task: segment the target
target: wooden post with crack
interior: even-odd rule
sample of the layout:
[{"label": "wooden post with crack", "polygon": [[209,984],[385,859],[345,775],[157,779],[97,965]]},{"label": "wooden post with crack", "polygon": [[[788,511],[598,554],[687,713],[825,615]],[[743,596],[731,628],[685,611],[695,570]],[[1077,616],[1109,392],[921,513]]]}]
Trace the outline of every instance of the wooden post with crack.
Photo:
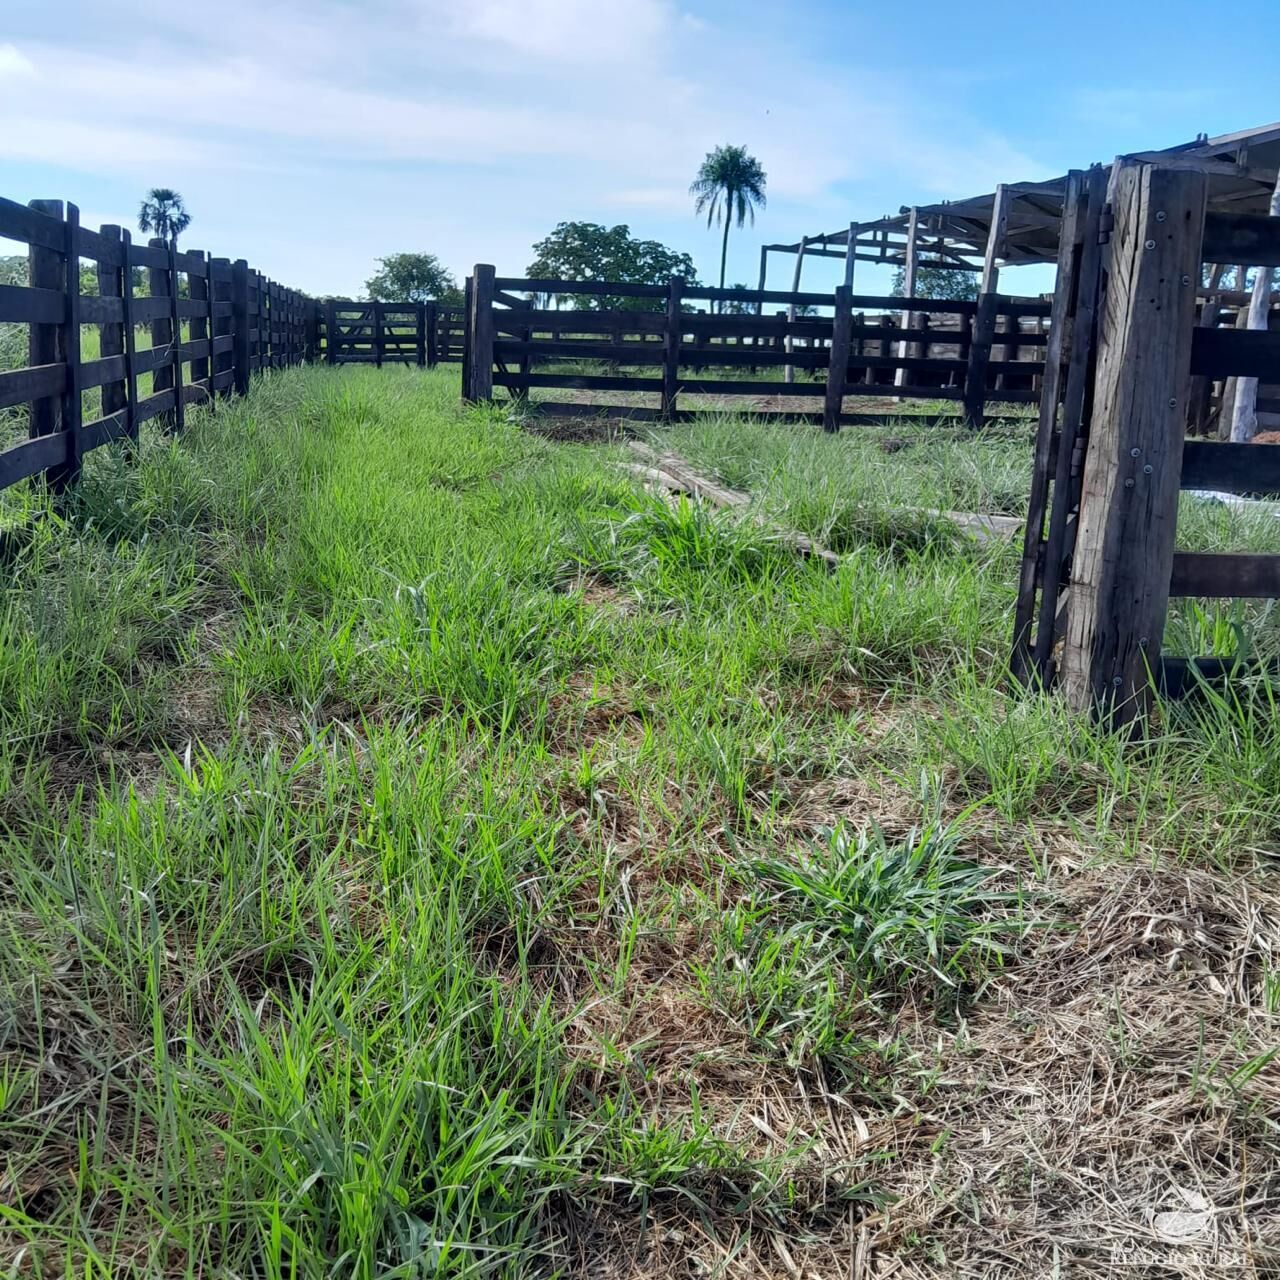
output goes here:
[{"label": "wooden post with crack", "polygon": [[1110,244],[1110,276],[1100,323],[1092,414],[1071,580],[1072,597],[1061,667],[1063,686],[1072,709],[1097,712],[1116,724],[1131,720],[1147,711],[1160,651],[1172,570],[1193,331],[1206,202],[1205,174],[1119,159],[1113,167],[1110,194],[1114,222]]}]

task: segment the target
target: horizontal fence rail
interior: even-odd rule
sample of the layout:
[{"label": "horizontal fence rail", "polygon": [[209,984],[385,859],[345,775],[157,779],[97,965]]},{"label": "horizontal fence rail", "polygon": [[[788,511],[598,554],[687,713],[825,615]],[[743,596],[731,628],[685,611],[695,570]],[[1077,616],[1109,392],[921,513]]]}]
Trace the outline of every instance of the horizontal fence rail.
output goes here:
[{"label": "horizontal fence rail", "polygon": [[134,244],[128,230],[110,224],[95,230],[81,226],[76,205],[43,199],[26,205],[0,198],[0,242],[15,241],[27,248],[27,283],[0,284],[0,429],[0,489],[40,475],[59,493],[77,480],[85,454],[112,441],[138,441],[141,425],[153,420],[164,431],[182,431],[188,405],[215,405],[220,398],[246,392],[253,374],[329,357],[335,364],[360,359],[428,364],[462,360],[463,316],[461,309],[429,303],[350,304],[368,317],[378,341],[362,344],[354,324],[326,323],[326,305],[253,271],[244,259],[232,261],[158,240]]},{"label": "horizontal fence rail", "polygon": [[[965,421],[980,426],[991,402],[1032,403],[1038,400],[1051,303],[987,294],[974,302],[857,295],[842,287],[832,294],[703,288],[675,278],[666,286],[496,276],[491,266],[479,265],[471,276],[467,324],[470,355],[463,393],[470,400],[487,400],[500,388],[513,398],[550,390],[648,394],[650,404],[538,401],[542,410],[560,413],[614,412],[632,417],[671,420],[681,417],[680,396],[719,396],[823,402],[823,410],[748,407],[748,411],[820,421],[830,430],[860,417],[843,410],[846,398],[869,397],[952,402]],[[599,300],[600,307],[562,309],[548,304],[565,298]]]}]

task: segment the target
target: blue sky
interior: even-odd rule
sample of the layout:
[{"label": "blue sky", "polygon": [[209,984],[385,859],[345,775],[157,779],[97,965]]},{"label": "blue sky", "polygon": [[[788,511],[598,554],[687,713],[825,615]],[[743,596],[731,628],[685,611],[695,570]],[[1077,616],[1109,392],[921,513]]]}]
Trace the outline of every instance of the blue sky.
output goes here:
[{"label": "blue sky", "polygon": [[[729,279],[754,282],[761,240],[785,241],[912,204],[981,193],[999,182],[1042,178],[1125,151],[1163,146],[1280,119],[1271,61],[1280,46],[1280,0],[1078,1],[1066,7],[1009,0],[899,4],[778,0],[221,0],[216,6],[140,0],[0,0],[0,195],[74,199],[86,223],[131,222],[144,189],[161,184],[180,188],[195,219],[185,243],[249,261],[275,278],[316,293],[358,292],[381,253],[431,250],[459,275],[480,260],[517,275],[529,264],[532,244],[562,218],[618,223],[692,253],[705,280],[718,270],[718,234],[694,219],[686,188],[704,153],[719,142],[746,143],[769,172],[769,206],[754,226],[731,236]],[[837,268],[818,266],[811,283],[825,286]],[[858,278],[869,289],[886,281],[874,268]]]}]

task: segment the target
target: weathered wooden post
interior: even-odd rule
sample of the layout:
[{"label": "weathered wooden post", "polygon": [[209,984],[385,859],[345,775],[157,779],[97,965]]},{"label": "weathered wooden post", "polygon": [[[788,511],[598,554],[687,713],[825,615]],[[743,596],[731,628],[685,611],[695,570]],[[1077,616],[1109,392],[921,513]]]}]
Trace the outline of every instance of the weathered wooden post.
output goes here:
[{"label": "weathered wooden post", "polygon": [[383,304],[375,299],[372,303],[372,320],[374,356],[375,367],[379,369],[382,367],[384,342],[384,321]]},{"label": "weathered wooden post", "polygon": [[488,264],[476,264],[472,278],[470,335],[472,348],[470,359],[471,383],[470,399],[475,402],[492,401],[495,328],[493,310],[495,287],[495,268]]},{"label": "weathered wooden post", "polygon": [[[173,323],[170,296],[173,290],[171,273],[167,266],[159,267],[148,265],[146,275],[151,312],[150,330],[151,346],[156,358],[164,359],[164,363],[153,366],[151,389],[153,395],[172,389],[174,384],[172,363]],[[162,257],[168,263],[168,245],[166,240],[153,237],[147,241],[152,261]],[[157,425],[164,431],[172,430],[173,418],[172,411],[167,411],[157,417]],[[155,301],[166,302],[165,312],[157,314]]]},{"label": "weathered wooden post", "polygon": [[999,296],[991,291],[980,294],[972,323],[972,336],[969,344],[963,400],[963,412],[966,425],[972,428],[980,428],[985,423],[985,404],[987,392],[987,379],[997,315]]},{"label": "weathered wooden post", "polygon": [[234,368],[234,327],[232,295],[231,264],[228,258],[211,258],[209,263],[213,317],[211,323],[213,342],[211,373],[214,394],[229,395],[231,390],[226,384],[226,374]]},{"label": "weathered wooden post", "polygon": [[247,395],[250,378],[250,360],[249,271],[247,261],[241,258],[233,262],[231,270],[232,348],[233,389],[236,395]]},{"label": "weathered wooden post", "polygon": [[[210,364],[208,354],[199,356],[194,353],[211,342],[211,313],[208,268],[208,256],[202,251],[188,251],[187,257],[196,261],[197,269],[188,272],[188,289],[194,312],[189,321],[192,350],[191,369],[191,382],[194,387],[209,378]],[[211,388],[206,387],[207,399],[212,399]],[[194,314],[201,309],[205,314]]]},{"label": "weathered wooden post", "polygon": [[337,362],[337,337],[336,304],[333,299],[327,299],[325,306],[325,356],[327,364],[334,366]]},{"label": "weathered wooden post", "polygon": [[1158,663],[1172,571],[1192,339],[1206,202],[1206,177],[1202,173],[1117,159],[1109,193],[1114,222],[1111,235],[1109,282],[1101,315],[1091,421],[1071,579],[1071,600],[1061,671],[1066,697],[1075,710],[1101,709],[1113,722],[1124,722],[1145,711],[1150,693],[1149,673]]},{"label": "weathered wooden post", "polygon": [[[464,281],[464,303],[462,313],[462,330],[461,375],[462,397],[464,401],[469,401],[471,396],[472,305],[473,289],[473,279],[469,275]],[[451,331],[448,338],[451,342]]]},{"label": "weathered wooden post", "polygon": [[835,291],[832,336],[825,394],[823,426],[827,432],[839,431],[849,361],[852,325],[852,288],[842,284]]},{"label": "weathered wooden post", "polygon": [[[804,258],[809,242],[809,237],[802,237],[797,250],[791,290],[793,296],[799,292]],[[796,318],[796,306],[794,296],[787,309],[788,330],[785,340],[785,352],[790,356],[793,351],[794,345],[791,329]],[[794,382],[794,368],[790,363],[784,366],[784,382],[789,383]]]},{"label": "weathered wooden post", "polygon": [[130,277],[120,227],[116,225],[101,225],[98,233],[121,260],[99,260],[96,269],[99,297],[120,300],[120,322],[103,320],[99,328],[99,353],[102,358],[120,357],[126,374],[120,378],[104,382],[101,388],[101,410],[104,417],[124,412],[127,433],[130,400],[127,394],[128,363],[125,359],[124,317],[125,313],[124,292],[129,286]]},{"label": "weathered wooden post", "polygon": [[183,348],[178,293],[178,270],[176,244],[171,238],[167,245],[169,267],[167,273],[168,279],[171,346],[170,380],[174,395],[174,408],[172,416],[166,420],[171,429],[180,433],[185,429],[184,387],[182,373]]},{"label": "weathered wooden post", "polygon": [[[31,241],[28,252],[28,283],[29,287],[65,292],[67,287],[64,255],[60,249]],[[28,333],[28,363],[32,368],[64,363],[64,356],[60,349],[63,327],[55,323],[30,323]],[[49,395],[34,399],[29,406],[29,434],[32,438],[51,434],[62,429],[62,405],[59,397]],[[31,200],[28,206],[35,211],[59,220],[63,220],[63,204],[61,200]]]},{"label": "weathered wooden post", "polygon": [[683,322],[683,311],[682,304],[685,281],[680,277],[671,277],[669,281],[664,333],[661,409],[662,421],[669,423],[674,421],[677,409],[680,356]]}]

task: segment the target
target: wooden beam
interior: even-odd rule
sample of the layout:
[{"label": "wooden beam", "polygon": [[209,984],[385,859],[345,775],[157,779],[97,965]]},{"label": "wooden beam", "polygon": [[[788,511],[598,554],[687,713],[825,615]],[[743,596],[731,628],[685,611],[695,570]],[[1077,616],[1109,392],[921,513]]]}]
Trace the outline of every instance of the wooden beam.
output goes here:
[{"label": "wooden beam", "polygon": [[980,284],[980,293],[993,293],[997,289],[999,273],[998,259],[1006,247],[1010,207],[1012,196],[1007,184],[998,184],[995,191]]},{"label": "wooden beam", "polygon": [[1125,722],[1145,711],[1162,640],[1172,568],[1195,306],[1207,188],[1204,174],[1119,160],[1113,165],[1110,192],[1114,223],[1111,235],[1109,281],[1101,320],[1093,407],[1071,581],[1071,602],[1061,666],[1067,700],[1075,710],[1099,710],[1113,722]]},{"label": "wooden beam", "polygon": [[[799,293],[803,263],[808,243],[808,237],[801,240],[796,256],[791,291],[793,295]],[[794,368],[788,364],[784,371],[784,381],[791,384],[794,380]],[[789,304],[787,317],[789,323],[795,320],[795,303],[793,299]],[[785,340],[785,349],[789,355],[793,350],[793,338],[789,332]]]},{"label": "wooden beam", "polygon": [[[919,231],[919,208],[914,206],[910,210],[908,225],[903,282],[903,296],[910,301],[915,295],[919,257],[918,235]],[[903,329],[914,328],[914,318],[910,308],[902,310],[901,321]],[[895,375],[895,386],[905,385],[907,381],[907,370],[900,366]],[[904,340],[899,343],[899,358],[906,359],[909,353],[908,343]]]},{"label": "wooden beam", "polygon": [[858,229],[858,223],[851,222],[848,229],[845,253],[844,276],[843,282],[846,288],[852,290],[854,280],[856,256],[856,244]]}]

